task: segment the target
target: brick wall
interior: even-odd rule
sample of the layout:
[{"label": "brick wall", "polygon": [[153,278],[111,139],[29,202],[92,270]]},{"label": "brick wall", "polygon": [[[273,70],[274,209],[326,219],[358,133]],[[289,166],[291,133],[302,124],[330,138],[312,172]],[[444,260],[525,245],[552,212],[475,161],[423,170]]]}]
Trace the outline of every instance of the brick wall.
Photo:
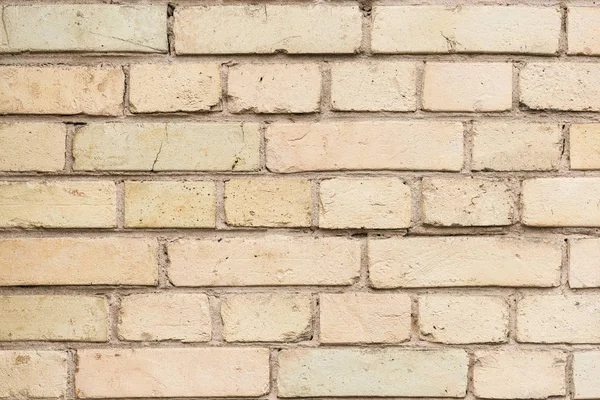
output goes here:
[{"label": "brick wall", "polygon": [[488,399],[600,399],[600,57],[600,7],[590,2],[513,1],[441,5],[435,1],[359,3],[350,1],[270,2],[258,5],[226,1],[124,2],[120,5],[88,0],[83,4],[1,1],[0,65],[0,398],[253,398],[404,397]]}]

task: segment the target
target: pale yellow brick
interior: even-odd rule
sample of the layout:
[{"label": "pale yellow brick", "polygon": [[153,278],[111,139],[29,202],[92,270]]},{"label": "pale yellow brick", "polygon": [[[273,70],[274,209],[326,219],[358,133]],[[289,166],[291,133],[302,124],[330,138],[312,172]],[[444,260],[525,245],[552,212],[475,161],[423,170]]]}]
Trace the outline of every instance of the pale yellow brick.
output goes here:
[{"label": "pale yellow brick", "polygon": [[425,224],[448,226],[497,226],[508,225],[512,224],[513,202],[510,188],[506,181],[470,178],[424,178],[422,182],[422,217]]},{"label": "pale yellow brick", "polygon": [[36,227],[59,228],[109,228],[116,227],[116,190],[114,182],[98,181],[54,181],[32,182],[6,182],[0,182],[0,226],[7,227]]},{"label": "pale yellow brick", "polygon": [[584,170],[589,170],[600,169],[600,124],[573,124],[570,128],[570,165],[571,169]]},{"label": "pale yellow brick", "polygon": [[389,348],[379,349],[342,348],[344,349],[296,349],[282,350],[279,354],[278,393],[282,397],[319,397],[358,396],[399,397],[463,397],[466,393],[468,356],[466,352],[457,349],[439,350],[413,350]]},{"label": "pale yellow brick", "polygon": [[74,141],[74,169],[90,171],[99,170],[132,171],[251,171],[259,169],[260,159],[259,153],[260,141],[259,125],[250,123],[216,124],[182,123],[106,123],[104,124],[90,124],[76,130]]},{"label": "pale yellow brick", "polygon": [[357,5],[334,5],[328,4],[310,5],[284,4],[220,5],[205,5],[197,7],[176,6],[174,27],[175,41],[175,49],[178,54],[217,54],[286,52],[291,53],[355,53],[361,45],[362,15]]},{"label": "pale yellow brick", "polygon": [[242,179],[226,181],[225,186],[225,211],[227,224],[234,226],[265,226],[298,227],[311,225],[311,217],[312,201],[310,180],[290,180]]},{"label": "pale yellow brick", "polygon": [[252,112],[257,113],[308,113],[318,111],[320,106],[321,80],[321,72],[318,64],[246,64],[230,67],[228,78],[228,106],[230,111],[234,113]]},{"label": "pale yellow brick", "polygon": [[574,352],[573,363],[573,375],[574,393],[573,395],[575,399],[595,399],[600,397],[600,351],[586,351],[584,352]]},{"label": "pale yellow brick", "polygon": [[509,171],[537,171],[556,170],[559,164],[563,147],[563,140],[560,124],[543,123],[496,122],[487,121],[485,122],[474,122],[473,127],[473,137],[472,166],[474,170]]},{"label": "pale yellow brick", "polygon": [[108,302],[102,297],[56,295],[22,295],[18,296],[0,296],[0,341],[20,341],[35,340],[66,341],[87,341],[102,342],[108,340]]},{"label": "pale yellow brick", "polygon": [[144,341],[177,340],[184,342],[205,342],[211,339],[211,320],[209,312],[209,304],[207,295],[199,293],[178,293],[158,292],[160,293],[135,294],[122,297],[119,315],[118,335],[121,340]]},{"label": "pale yellow brick", "polygon": [[523,182],[522,197],[522,221],[525,225],[536,226],[586,226],[591,227],[600,226],[600,210],[598,206],[598,199],[600,195],[600,179],[596,178],[542,178],[526,180]]},{"label": "pale yellow brick", "polygon": [[79,114],[102,115],[119,115],[123,113],[123,99],[125,80],[124,73],[120,67],[106,66],[6,66],[0,66],[0,114]]},{"label": "pale yellow brick", "polygon": [[181,63],[177,64],[134,64],[130,68],[129,98],[131,111],[135,113],[211,111],[221,109],[221,81],[220,66],[216,64],[202,64]]},{"label": "pale yellow brick", "polygon": [[35,350],[2,350],[0,354],[0,397],[5,398],[63,398],[67,393],[68,371],[66,352]]},{"label": "pale yellow brick", "polygon": [[569,239],[569,286],[573,288],[579,288],[600,287],[600,239],[592,238],[586,238],[582,239]]},{"label": "pale yellow brick", "polygon": [[79,398],[154,397],[258,397],[267,393],[269,389],[269,350],[261,348],[163,348],[161,349],[92,349],[78,350],[78,363],[76,371],[76,387]]},{"label": "pale yellow brick", "polygon": [[473,375],[474,395],[480,398],[499,399],[544,399],[551,396],[565,395],[565,374],[566,354],[561,351],[495,350],[482,350],[475,352],[474,377]]},{"label": "pale yellow brick", "polygon": [[375,6],[373,12],[372,50],[377,53],[517,53],[552,54],[557,52],[561,25],[559,7],[495,6],[472,6],[467,3],[457,6]]},{"label": "pale yellow brick", "polygon": [[306,171],[333,170],[434,170],[459,171],[463,163],[463,125],[457,122],[408,121],[365,121],[357,122],[273,124],[266,127],[266,155],[267,167],[274,172],[288,173]]},{"label": "pale yellow brick", "polygon": [[416,107],[416,87],[417,63],[386,61],[368,62],[360,61],[333,64],[331,68],[331,105],[334,110],[343,111],[414,111]]},{"label": "pale yellow brick", "polygon": [[68,285],[153,285],[157,284],[158,246],[156,240],[144,238],[124,237],[102,238],[72,238],[62,237],[60,238],[8,238],[0,240],[0,286]]},{"label": "pale yellow brick", "polygon": [[207,182],[189,181],[185,182],[169,181],[127,181],[125,185],[125,227],[145,228],[149,227],[190,228],[215,227],[216,210],[216,190],[214,182]]},{"label": "pale yellow brick", "polygon": [[568,54],[600,55],[600,9],[594,6],[586,7],[577,7],[573,6],[568,8],[567,13]]},{"label": "pale yellow brick", "polygon": [[230,342],[295,342],[310,339],[312,334],[312,312],[310,295],[300,294],[247,293],[226,295],[222,300],[221,307],[221,317],[223,324],[223,336],[225,341]]},{"label": "pale yellow brick", "polygon": [[418,303],[419,317],[418,315],[419,330],[421,339],[433,342],[452,344],[479,343],[498,343],[507,341],[509,326],[509,309],[508,302],[501,297],[485,296],[429,295],[419,296]]},{"label": "pale yellow brick", "polygon": [[519,239],[480,237],[449,237],[415,238],[395,237],[387,239],[370,240],[368,245],[369,271],[370,280],[375,287],[383,288],[404,287],[491,286],[527,286],[550,287],[559,285],[562,255],[560,242],[531,239]]},{"label": "pale yellow brick", "polygon": [[65,152],[66,126],[61,123],[0,123],[0,147],[2,151],[0,155],[0,170],[5,171],[59,171],[63,169],[65,162]]},{"label": "pale yellow brick", "polygon": [[177,286],[243,286],[310,285],[350,285],[358,279],[360,263],[360,242],[346,238],[330,237],[315,238],[298,236],[264,235],[266,236],[211,239],[198,240],[194,239],[182,239],[168,244],[168,251],[170,262],[168,273],[171,282]]},{"label": "pale yellow brick", "polygon": [[521,342],[552,343],[600,343],[600,295],[529,295],[518,301],[517,316],[517,340]]},{"label": "pale yellow brick", "polygon": [[333,179],[321,181],[319,192],[319,226],[324,228],[337,229],[355,228],[370,229],[385,229],[406,228],[410,226],[411,218],[411,191],[409,186],[399,179],[382,178],[376,179]]},{"label": "pale yellow brick", "polygon": [[482,112],[511,110],[512,104],[512,63],[463,63],[429,62],[425,64],[423,94],[423,108],[432,111],[451,111]]},{"label": "pale yellow brick", "polygon": [[409,340],[411,328],[411,298],[404,294],[379,294],[357,293],[345,293],[343,294],[321,294],[319,303],[320,307],[320,342],[325,343],[399,343]]}]

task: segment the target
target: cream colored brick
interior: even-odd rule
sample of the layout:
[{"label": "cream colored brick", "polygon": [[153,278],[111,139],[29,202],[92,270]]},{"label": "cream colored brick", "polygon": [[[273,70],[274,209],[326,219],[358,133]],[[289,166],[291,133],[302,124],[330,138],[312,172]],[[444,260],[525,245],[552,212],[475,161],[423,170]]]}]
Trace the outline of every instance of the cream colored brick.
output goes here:
[{"label": "cream colored brick", "polygon": [[483,350],[475,352],[476,357],[473,380],[475,396],[480,398],[501,399],[544,399],[548,397],[565,395],[565,376],[566,354],[560,351],[494,350]]},{"label": "cream colored brick", "polygon": [[56,295],[22,295],[18,296],[0,296],[0,341],[17,341],[38,340],[61,341],[87,341],[102,342],[108,340],[108,302],[102,297]]},{"label": "cream colored brick", "polygon": [[592,238],[586,238],[582,239],[569,239],[569,286],[573,288],[579,288],[600,287],[600,239]]},{"label": "cream colored brick", "polygon": [[399,343],[409,340],[411,328],[411,300],[409,296],[402,294],[379,294],[357,293],[346,293],[342,294],[320,294],[320,342],[325,343]]},{"label": "cream colored brick", "polygon": [[65,152],[66,126],[61,123],[0,123],[0,147],[2,151],[0,155],[0,170],[5,171],[59,171],[63,169],[65,162]]},{"label": "cream colored brick", "polygon": [[246,64],[229,68],[228,83],[228,106],[230,111],[234,113],[252,112],[257,113],[308,113],[318,111],[320,106],[321,80],[321,72],[318,64]]},{"label": "cream colored brick", "polygon": [[357,5],[335,5],[327,4],[314,5],[274,4],[220,5],[205,5],[196,7],[188,6],[176,7],[174,28],[175,38],[175,49],[178,54],[218,54],[287,52],[288,53],[354,53],[359,49],[361,42],[362,15]]},{"label": "cream colored brick", "polygon": [[493,6],[472,6],[466,3],[456,7],[440,6],[375,6],[373,12],[372,50],[377,53],[519,53],[552,54],[557,53],[561,25],[559,7]]},{"label": "cream colored brick", "polygon": [[568,8],[567,13],[567,26],[568,48],[568,54],[596,55],[600,55],[600,9],[594,6],[586,7],[577,7],[573,6]]},{"label": "cream colored brick", "polygon": [[484,122],[474,122],[473,127],[473,139],[472,166],[474,170],[509,171],[537,171],[556,170],[560,162],[563,145],[563,140],[560,125],[549,123],[539,123],[497,122],[488,121]]},{"label": "cream colored brick", "polygon": [[118,334],[120,339],[138,341],[177,340],[184,342],[205,342],[211,339],[211,322],[208,299],[207,295],[198,293],[176,293],[160,292],[145,294],[135,294],[122,297],[119,318]]},{"label": "cream colored brick", "polygon": [[447,226],[497,226],[508,225],[512,224],[513,204],[511,189],[506,182],[493,180],[468,178],[424,178],[422,182],[422,215],[424,224]]},{"label": "cream colored brick", "polygon": [[106,123],[104,124],[90,124],[76,130],[74,141],[74,169],[90,171],[99,170],[130,171],[251,171],[259,169],[260,159],[259,154],[260,140],[259,125],[254,123],[214,124],[184,123]]},{"label": "cream colored brick", "polygon": [[67,356],[66,352],[35,350],[2,350],[0,354],[0,397],[5,398],[60,398],[66,395],[68,375]]},{"label": "cream colored brick", "polygon": [[222,300],[221,307],[221,317],[223,324],[223,336],[225,341],[230,342],[294,342],[311,339],[312,318],[311,299],[309,295],[300,294],[246,293],[226,295]]},{"label": "cream colored brick", "polygon": [[545,178],[531,179],[523,181],[522,198],[522,221],[525,225],[534,226],[586,226],[591,227],[600,226],[600,208],[598,208],[598,199],[600,195],[600,178],[585,178],[571,177],[569,178]]},{"label": "cream colored brick", "polygon": [[600,352],[596,351],[587,351],[583,352],[574,352],[573,365],[573,376],[574,392],[573,397],[576,399],[594,399],[600,397],[600,385],[597,383],[600,382]]},{"label": "cream colored brick", "polygon": [[96,238],[81,237],[77,238],[61,237],[57,238],[7,238],[0,240],[0,286],[70,285],[153,285],[157,283],[158,248],[157,241],[153,239],[128,237]]},{"label": "cream colored brick", "polygon": [[336,397],[340,396],[417,397],[463,397],[466,391],[468,354],[461,350],[413,350],[389,348],[381,349],[344,348],[342,349],[296,349],[282,350],[279,354],[278,392],[281,397]]},{"label": "cream colored brick", "polygon": [[600,295],[589,294],[591,295],[534,295],[526,296],[518,302],[517,315],[517,340],[521,342],[552,343],[600,343]]},{"label": "cream colored brick", "polygon": [[421,339],[433,342],[452,344],[477,343],[498,343],[507,341],[509,326],[509,311],[508,302],[501,297],[485,296],[427,295],[419,296],[418,303],[419,315],[418,319]]},{"label": "cream colored brick", "polygon": [[512,63],[463,63],[429,62],[425,64],[423,95],[423,109],[434,111],[457,111],[476,112],[503,111],[512,109]]},{"label": "cream colored brick", "polygon": [[560,63],[529,63],[520,71],[520,102],[525,106],[532,109],[546,109],[572,111],[600,111],[600,98],[597,94],[600,90],[600,65],[592,63],[576,63],[562,62]]},{"label": "cream colored brick", "polygon": [[284,227],[311,226],[311,217],[312,201],[310,180],[291,180],[241,179],[239,180],[231,180],[225,183],[225,211],[227,224],[234,226],[280,226]]},{"label": "cream colored brick", "polygon": [[125,183],[125,227],[143,228],[148,227],[189,228],[215,227],[216,203],[216,190],[214,182],[206,182],[190,181],[186,182],[168,181],[130,181]]},{"label": "cream colored brick", "polygon": [[410,226],[411,218],[411,190],[402,180],[385,178],[376,179],[333,179],[320,181],[319,200],[320,207],[319,222],[319,227],[334,229],[361,228],[366,229],[385,229],[406,228]]},{"label": "cream colored brick", "polygon": [[129,95],[131,111],[135,113],[212,111],[221,109],[221,81],[220,66],[216,64],[202,64],[180,63],[178,64],[135,64],[130,67],[130,74]]},{"label": "cream colored brick", "polygon": [[306,171],[333,170],[432,170],[459,171],[463,163],[463,125],[457,122],[419,121],[365,121],[355,122],[272,124],[266,127],[266,156],[267,166],[272,172],[288,173]]},{"label": "cream colored brick", "polygon": [[417,67],[416,63],[388,61],[378,61],[376,62],[347,62],[333,64],[331,68],[331,105],[334,110],[345,111],[414,111],[416,107],[416,83]]},{"label": "cream colored brick", "polygon": [[0,182],[0,227],[23,227],[70,228],[109,228],[116,227],[116,191],[114,182],[92,181],[60,181],[26,182],[6,182]]},{"label": "cream colored brick", "polygon": [[211,240],[181,239],[168,244],[168,251],[170,262],[168,273],[171,282],[176,286],[250,286],[305,285],[350,285],[358,279],[360,263],[360,242],[346,238],[330,237],[313,238],[309,237],[273,235],[255,237],[224,238]]},{"label": "cream colored brick", "polygon": [[121,115],[123,111],[123,98],[125,78],[121,67],[103,66],[92,67],[84,66],[12,66],[5,65],[0,67],[0,114],[79,114],[102,115]]},{"label": "cream colored brick", "polygon": [[413,238],[396,237],[388,239],[370,240],[368,247],[370,281],[378,288],[409,287],[490,286],[528,286],[549,287],[558,286],[560,282],[561,244],[557,241],[552,241],[483,237],[445,237]]},{"label": "cream colored brick", "polygon": [[570,165],[571,169],[584,170],[589,170],[600,169],[600,124],[573,124],[570,128]]},{"label": "cream colored brick", "polygon": [[162,349],[92,349],[78,350],[78,367],[76,371],[76,387],[79,398],[146,397],[258,397],[267,393],[269,389],[269,350],[261,348],[164,348]]}]

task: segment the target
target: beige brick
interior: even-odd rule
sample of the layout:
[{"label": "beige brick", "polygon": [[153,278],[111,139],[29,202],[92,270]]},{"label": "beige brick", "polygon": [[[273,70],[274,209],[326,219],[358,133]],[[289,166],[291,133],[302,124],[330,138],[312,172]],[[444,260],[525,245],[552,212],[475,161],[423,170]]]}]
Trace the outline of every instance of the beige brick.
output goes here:
[{"label": "beige brick", "polygon": [[600,178],[578,178],[542,178],[526,180],[523,182],[522,197],[522,221],[525,225],[534,226],[586,226],[591,227],[600,226],[600,210],[598,206],[598,199],[600,195]]},{"label": "beige brick", "polygon": [[366,121],[358,122],[272,124],[266,127],[266,155],[267,167],[274,172],[288,173],[306,171],[333,170],[432,170],[459,171],[463,163],[463,125],[457,122],[406,121]]},{"label": "beige brick", "polygon": [[121,115],[123,111],[123,98],[125,79],[123,71],[120,67],[104,66],[91,67],[85,66],[8,66],[0,66],[0,114],[79,114],[102,115]]},{"label": "beige brick", "polygon": [[425,64],[423,95],[423,108],[432,111],[455,111],[478,112],[503,111],[512,109],[512,63],[463,63],[429,62]]},{"label": "beige brick", "polygon": [[312,332],[312,312],[310,295],[300,294],[245,293],[227,295],[222,299],[221,310],[221,317],[223,324],[223,336],[225,341],[230,342],[294,342],[310,339]]},{"label": "beige brick", "polygon": [[269,350],[260,348],[165,348],[161,349],[101,349],[78,350],[78,367],[76,371],[76,387],[79,398],[138,397],[256,397],[266,394],[269,389]]},{"label": "beige brick", "polygon": [[234,113],[252,112],[257,113],[303,113],[318,112],[320,105],[321,81],[321,72],[318,64],[246,64],[229,68],[228,83],[228,106],[230,111]]},{"label": "beige brick", "polygon": [[591,295],[534,295],[526,296],[518,302],[517,317],[517,340],[521,342],[550,343],[600,343],[600,295],[589,294]]},{"label": "beige brick", "polygon": [[70,285],[153,285],[157,283],[158,248],[156,240],[143,238],[126,237],[98,238],[74,238],[60,237],[58,238],[7,238],[0,240],[0,286]]},{"label": "beige brick", "polygon": [[259,158],[260,136],[258,124],[248,123],[216,124],[182,123],[107,123],[105,124],[91,124],[77,129],[74,140],[74,169],[90,171],[99,170],[130,171],[251,171],[259,169]]},{"label": "beige brick", "polygon": [[65,152],[66,126],[61,123],[0,123],[0,146],[3,150],[0,156],[0,170],[5,171],[59,171],[63,169],[65,162]]},{"label": "beige brick", "polygon": [[520,102],[525,106],[532,109],[546,109],[572,111],[600,111],[600,98],[597,94],[600,90],[600,65],[592,63],[575,63],[563,62],[561,63],[529,63],[520,71]]},{"label": "beige brick", "polygon": [[66,395],[68,377],[66,352],[34,350],[2,350],[0,354],[0,397],[5,398],[60,398]]},{"label": "beige brick", "polygon": [[241,179],[239,180],[231,180],[225,183],[225,211],[227,224],[234,226],[285,226],[311,226],[311,217],[312,201],[310,180],[291,180]]},{"label": "beige brick", "polygon": [[452,344],[479,343],[493,343],[506,342],[508,334],[509,314],[508,302],[501,297],[485,296],[429,295],[419,296],[418,303],[419,315],[418,320],[421,339],[433,342]]},{"label": "beige brick", "polygon": [[584,170],[589,170],[600,169],[600,124],[573,124],[570,128],[570,165],[571,169]]},{"label": "beige brick", "polygon": [[39,340],[62,341],[87,341],[102,342],[108,340],[108,304],[105,298],[88,296],[44,295],[34,295],[28,296],[23,295],[19,296],[0,296],[0,341],[16,341]]},{"label": "beige brick", "polygon": [[281,397],[336,397],[340,396],[417,397],[463,397],[466,391],[468,358],[466,352],[459,350],[412,350],[388,348],[378,349],[342,348],[344,349],[297,349],[281,350],[279,358],[278,392]]},{"label": "beige brick", "polygon": [[168,244],[168,249],[170,262],[169,271],[170,281],[177,286],[248,286],[305,285],[350,285],[358,279],[360,263],[360,242],[345,238],[331,237],[313,238],[309,237],[274,235],[255,237],[224,238],[209,240],[182,239]]},{"label": "beige brick", "polygon": [[558,7],[490,6],[471,6],[467,3],[456,7],[440,6],[374,6],[373,15],[372,50],[377,53],[519,53],[552,54],[557,53],[561,22]]},{"label": "beige brick", "polygon": [[422,216],[424,224],[447,226],[497,226],[508,225],[512,224],[513,204],[510,187],[505,181],[470,178],[423,178],[422,183]]},{"label": "beige brick", "polygon": [[215,227],[216,203],[216,190],[214,182],[206,182],[190,181],[186,182],[168,181],[130,181],[125,183],[125,227],[143,228],[148,227],[190,228]]},{"label": "beige brick", "polygon": [[130,67],[130,81],[129,88],[130,110],[135,113],[212,111],[221,109],[221,81],[220,66],[216,64],[202,64],[180,63],[178,64],[135,64]]},{"label": "beige brick", "polygon": [[116,227],[116,191],[114,182],[102,181],[73,181],[9,182],[0,182],[0,227],[29,227],[64,228],[109,228]]},{"label": "beige brick", "polygon": [[568,7],[567,26],[568,48],[568,54],[600,55],[600,10],[596,7],[574,7]]},{"label": "beige brick", "polygon": [[574,398],[577,399],[592,399],[600,397],[600,385],[597,383],[600,382],[600,352],[596,351],[588,351],[584,352],[574,352],[573,364]]},{"label": "beige brick", "polygon": [[586,238],[582,239],[569,239],[569,286],[573,288],[581,288],[600,287],[600,239],[592,238]]},{"label": "beige brick", "polygon": [[411,328],[411,300],[409,296],[402,294],[379,294],[357,293],[346,293],[342,294],[320,294],[320,342],[325,343],[399,343],[409,340]]},{"label": "beige brick", "polygon": [[561,245],[558,241],[546,241],[531,239],[518,239],[483,237],[453,237],[413,238],[396,237],[388,239],[370,240],[368,247],[370,281],[377,287],[382,288],[405,287],[493,286],[532,286],[547,287],[558,286],[560,281]]},{"label": "beige brick", "polygon": [[319,222],[319,227],[334,229],[361,228],[366,229],[390,229],[410,227],[411,219],[411,190],[401,179],[379,178],[377,179],[333,179],[320,181],[319,200],[320,207]]},{"label": "beige brick", "polygon": [[211,322],[208,299],[207,295],[198,293],[176,293],[160,292],[145,294],[135,294],[122,297],[119,318],[118,334],[120,339],[137,341],[178,340],[184,342],[205,342],[211,339]]},{"label": "beige brick", "polygon": [[[359,49],[361,41],[362,15],[357,5],[302,5],[286,4],[222,5],[186,7],[177,7],[175,11],[175,49],[178,54],[217,54],[286,52],[287,53],[354,53]],[[316,29],[306,29],[312,26]]]},{"label": "beige brick", "polygon": [[565,395],[565,376],[566,354],[560,351],[495,350],[483,350],[475,352],[476,359],[474,369],[473,383],[475,396],[480,398],[499,399],[544,399],[550,396],[556,396]]},{"label": "beige brick", "polygon": [[343,111],[414,111],[416,107],[416,83],[417,63],[401,62],[378,61],[376,62],[349,62],[333,64],[331,68],[331,105],[334,110]]}]

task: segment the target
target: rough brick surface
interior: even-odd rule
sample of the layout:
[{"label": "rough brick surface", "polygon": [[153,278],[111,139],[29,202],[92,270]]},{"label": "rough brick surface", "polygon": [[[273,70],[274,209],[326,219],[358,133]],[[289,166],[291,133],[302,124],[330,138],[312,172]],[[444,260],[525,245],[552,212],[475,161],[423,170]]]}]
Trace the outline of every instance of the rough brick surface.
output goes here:
[{"label": "rough brick surface", "polygon": [[600,25],[598,21],[600,17],[600,11],[595,7],[577,7],[568,7],[567,29],[568,43],[568,54],[596,55],[600,54],[600,45],[597,43],[600,39]]},{"label": "rough brick surface", "polygon": [[0,148],[12,148],[14,151],[5,151],[0,154],[0,170],[5,171],[59,171],[64,168],[65,158],[66,124],[58,123],[7,123],[0,125]]},{"label": "rough brick surface", "polygon": [[569,287],[576,288],[600,287],[600,240],[593,238],[588,238],[584,239],[573,239],[569,241]]},{"label": "rough brick surface", "polygon": [[577,170],[596,170],[600,169],[600,159],[597,154],[600,154],[600,124],[573,124],[570,128],[570,168]]},{"label": "rough brick surface", "polygon": [[2,350],[0,354],[0,396],[4,398],[24,397],[37,398],[59,398],[66,394],[68,375],[67,352],[30,350]]},{"label": "rough brick surface", "polygon": [[573,364],[574,396],[575,399],[592,399],[600,396],[600,389],[597,383],[600,376],[600,352],[596,351],[574,352]]}]

